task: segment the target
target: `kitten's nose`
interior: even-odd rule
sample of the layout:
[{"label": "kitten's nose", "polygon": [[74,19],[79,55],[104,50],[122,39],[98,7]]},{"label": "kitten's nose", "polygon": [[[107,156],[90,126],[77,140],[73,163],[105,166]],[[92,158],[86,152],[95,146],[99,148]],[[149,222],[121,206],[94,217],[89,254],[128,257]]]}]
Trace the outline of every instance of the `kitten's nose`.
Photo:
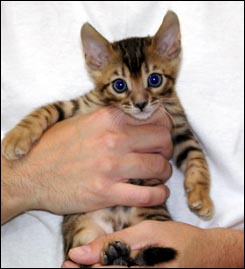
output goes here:
[{"label": "kitten's nose", "polygon": [[144,108],[145,108],[148,103],[147,101],[143,101],[145,102],[140,102],[134,103],[134,106],[139,108],[142,112]]}]

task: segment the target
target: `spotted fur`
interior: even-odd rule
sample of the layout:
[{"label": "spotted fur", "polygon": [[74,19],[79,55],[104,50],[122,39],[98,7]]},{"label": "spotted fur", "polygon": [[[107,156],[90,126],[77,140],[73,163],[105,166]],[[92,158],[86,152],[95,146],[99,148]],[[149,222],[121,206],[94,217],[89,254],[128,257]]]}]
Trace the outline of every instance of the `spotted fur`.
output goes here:
[{"label": "spotted fur", "polygon": [[[182,106],[175,90],[175,86],[180,60],[180,34],[178,17],[172,12],[168,12],[164,19],[162,24],[155,36],[142,38],[130,38],[110,43],[89,24],[83,25],[81,33],[85,57],[90,75],[94,81],[95,88],[88,93],[76,99],[68,101],[57,102],[42,107],[36,110],[23,119],[19,124],[7,134],[2,144],[2,153],[8,160],[14,160],[28,153],[33,143],[38,140],[46,129],[57,122],[74,116],[78,114],[87,114],[106,106],[113,106],[142,121],[151,117],[154,112],[159,109],[170,116],[173,124],[172,136],[174,147],[174,159],[176,166],[182,170],[185,176],[184,185],[189,206],[198,216],[210,219],[213,213],[213,205],[209,195],[210,185],[210,177],[207,162],[200,145],[192,131]],[[67,254],[70,248],[88,243],[99,236],[134,225],[144,220],[156,220],[160,221],[171,220],[170,215],[165,205],[147,208],[125,207],[119,206],[100,210],[93,212],[74,215],[64,217],[63,228],[65,257],[68,258]],[[152,88],[147,83],[147,78],[154,72],[161,74],[164,82],[157,88]],[[113,81],[119,78],[127,82],[128,90],[119,94],[113,88]],[[140,180],[129,180],[131,184],[154,186],[161,182],[156,179],[146,181]],[[141,102],[145,102],[146,106],[140,110],[135,105]],[[151,249],[148,254],[152,253]]]}]

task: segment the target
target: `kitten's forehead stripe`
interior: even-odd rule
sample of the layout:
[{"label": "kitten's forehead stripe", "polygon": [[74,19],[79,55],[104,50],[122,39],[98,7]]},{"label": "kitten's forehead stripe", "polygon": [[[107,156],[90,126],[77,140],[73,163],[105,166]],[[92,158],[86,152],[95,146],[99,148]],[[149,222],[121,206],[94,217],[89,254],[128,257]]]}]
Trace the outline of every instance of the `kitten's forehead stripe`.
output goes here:
[{"label": "kitten's forehead stripe", "polygon": [[126,77],[125,76],[125,69],[123,65],[122,67],[122,76]]},{"label": "kitten's forehead stripe", "polygon": [[122,58],[123,62],[124,62],[133,76],[137,76],[140,73],[142,64],[145,60],[144,50],[145,46],[149,45],[151,39],[147,38],[128,38],[130,39],[125,39],[121,41],[115,42],[115,44],[118,48],[120,51]]},{"label": "kitten's forehead stripe", "polygon": [[107,89],[106,88],[111,84],[108,83],[104,85],[102,86],[104,87],[101,87],[100,91],[103,92]]},{"label": "kitten's forehead stripe", "polygon": [[175,78],[168,74],[164,74],[164,76],[170,80],[174,83],[175,83]]},{"label": "kitten's forehead stripe", "polygon": [[149,73],[149,67],[146,61],[145,64],[145,72],[148,73]]}]

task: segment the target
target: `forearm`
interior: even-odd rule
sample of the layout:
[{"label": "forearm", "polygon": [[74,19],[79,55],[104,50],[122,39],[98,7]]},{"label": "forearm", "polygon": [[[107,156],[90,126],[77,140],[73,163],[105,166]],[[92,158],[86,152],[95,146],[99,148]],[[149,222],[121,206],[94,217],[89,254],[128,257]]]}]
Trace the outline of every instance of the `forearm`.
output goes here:
[{"label": "forearm", "polygon": [[2,170],[1,177],[1,225],[16,216],[30,209],[29,200],[25,198],[28,194],[26,187],[27,186],[22,169],[20,170],[17,163],[8,161],[5,158],[1,157],[1,172]]},{"label": "forearm", "polygon": [[206,246],[203,247],[206,249],[206,255],[202,255],[203,263],[203,267],[230,268],[244,268],[244,231],[240,230],[225,229],[219,228],[215,229],[210,229],[205,231],[206,240],[205,241]]}]

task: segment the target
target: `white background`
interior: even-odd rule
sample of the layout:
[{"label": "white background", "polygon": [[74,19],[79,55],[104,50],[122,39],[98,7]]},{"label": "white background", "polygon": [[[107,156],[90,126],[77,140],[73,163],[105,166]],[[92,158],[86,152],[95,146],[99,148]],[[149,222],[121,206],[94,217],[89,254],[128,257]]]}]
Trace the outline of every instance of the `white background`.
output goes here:
[{"label": "white background", "polygon": [[[177,13],[181,24],[183,53],[183,61],[177,85],[177,90],[190,122],[206,151],[212,177],[212,189],[211,194],[215,202],[216,214],[210,222],[202,221],[192,214],[187,207],[183,189],[183,175],[176,170],[168,184],[172,190],[169,202],[169,207],[175,219],[203,227],[220,227],[242,228],[244,215],[244,69],[244,5],[242,1],[195,1],[191,2],[185,1],[119,1],[115,2],[103,1],[83,1],[9,2],[1,1],[2,14],[1,25],[2,47],[1,51],[2,61],[1,105],[2,135],[11,128],[25,115],[38,106],[58,100],[66,100],[80,95],[92,88],[92,84],[89,79],[85,69],[80,40],[80,27],[87,20],[110,41],[133,36],[153,35],[158,29],[167,10],[171,9]],[[59,267],[62,261],[62,239],[60,229],[61,217],[45,212],[32,211],[18,217],[2,227],[2,267],[48,267]]]}]

